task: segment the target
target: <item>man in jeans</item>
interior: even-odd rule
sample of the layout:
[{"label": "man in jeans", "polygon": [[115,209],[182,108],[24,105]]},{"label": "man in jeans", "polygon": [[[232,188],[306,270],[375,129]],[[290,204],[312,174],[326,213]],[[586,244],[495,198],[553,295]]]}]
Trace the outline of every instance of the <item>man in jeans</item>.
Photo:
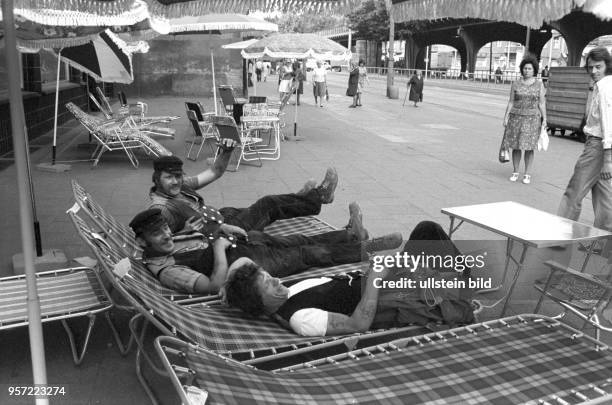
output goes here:
[{"label": "man in jeans", "polygon": [[321,204],[327,204],[333,201],[338,178],[336,170],[328,167],[324,180],[318,187],[313,180],[309,180],[300,191],[294,194],[272,195],[265,196],[246,208],[225,207],[218,210],[205,204],[203,199],[196,191],[218,179],[225,171],[234,145],[224,143],[222,147],[223,151],[216,160],[213,166],[194,176],[185,176],[182,169],[183,163],[177,156],[163,156],[154,161],[153,186],[150,191],[151,202],[149,208],[159,208],[173,234],[185,234],[193,232],[200,232],[208,236],[218,232],[245,237],[248,230],[260,230],[277,220],[320,214]]},{"label": "man in jeans", "polygon": [[[558,215],[573,220],[578,220],[581,211],[582,201],[587,194],[591,191],[595,217],[594,226],[612,232],[612,93],[612,57],[606,48],[599,47],[593,49],[588,53],[586,67],[594,83],[593,91],[587,103],[586,122],[583,130],[586,136],[585,147],[575,166],[574,172],[563,196],[558,211]],[[609,253],[611,243],[605,250]]]},{"label": "man in jeans", "polygon": [[164,286],[178,291],[190,293],[216,293],[226,280],[228,266],[244,257],[254,261],[265,267],[272,274],[283,277],[304,271],[311,267],[321,267],[360,262],[367,252],[397,248],[402,244],[401,234],[397,233],[378,238],[367,240],[367,231],[363,228],[361,210],[355,202],[349,206],[351,226],[347,229],[334,231],[311,236],[295,235],[276,237],[257,231],[248,231],[248,238],[238,240],[234,246],[225,237],[219,237],[211,241],[205,239],[180,248],[175,242],[168,225],[159,209],[149,209],[138,214],[129,224],[134,231],[136,240],[143,249],[142,261],[148,269]]}]

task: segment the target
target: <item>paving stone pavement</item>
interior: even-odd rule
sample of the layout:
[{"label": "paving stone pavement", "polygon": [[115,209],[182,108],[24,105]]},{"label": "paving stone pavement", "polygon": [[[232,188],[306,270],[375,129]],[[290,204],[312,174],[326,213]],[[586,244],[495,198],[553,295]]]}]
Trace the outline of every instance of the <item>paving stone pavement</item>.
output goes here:
[{"label": "paving stone pavement", "polygon": [[[334,203],[323,207],[320,217],[334,226],[344,226],[348,219],[348,203],[357,200],[362,206],[365,225],[373,236],[400,230],[406,239],[419,220],[430,219],[448,226],[448,218],[439,211],[444,207],[512,200],[554,213],[583,145],[568,138],[552,138],[549,152],[536,154],[532,185],[508,182],[511,166],[498,163],[497,154],[503,131],[501,123],[508,96],[499,90],[432,80],[425,83],[424,102],[417,108],[402,105],[405,89],[401,87],[400,100],[389,100],[384,95],[384,81],[372,80],[363,95],[363,108],[348,109],[351,99],[344,96],[348,76],[342,73],[331,73],[329,78],[330,98],[323,108],[315,107],[307,82],[297,118],[300,141],[292,137],[294,106],[288,106],[285,132],[289,139],[282,143],[281,160],[265,161],[261,169],[243,163],[236,173],[228,173],[203,191],[207,202],[215,206],[244,206],[267,194],[295,192],[309,177],[321,181],[327,166],[336,166],[340,179]],[[64,212],[72,205],[70,179],[76,179],[114,216],[126,223],[146,205],[152,167],[150,157],[142,156],[139,170],[133,169],[123,154],[107,152],[95,169],[87,162],[75,162],[69,172],[53,174],[32,169],[38,214],[41,224],[43,246],[63,249],[70,258],[92,255],[76,235]],[[69,384],[70,396],[51,403],[98,404],[147,403],[134,375],[133,354],[122,359],[113,347],[107,326],[101,322],[95,329],[90,351],[82,366],[73,368],[60,325],[45,325],[46,353],[52,382]],[[14,253],[21,251],[14,165],[0,171],[0,204],[3,214],[3,229],[0,235],[0,275],[12,275],[10,260]],[[7,384],[28,382],[30,375],[26,328],[2,333],[0,380]],[[185,142],[192,130],[184,112],[184,97],[146,99],[151,115],[173,114],[182,116],[170,126],[177,130],[176,139],[159,141],[180,157],[185,156]],[[528,269],[519,280],[510,313],[528,312],[533,309],[533,280],[546,274],[541,262],[551,257],[552,252],[535,252],[528,257]],[[60,129],[59,160],[79,160],[88,158],[87,133],[72,121]],[[455,238],[501,242],[501,237],[473,226],[463,225]],[[50,137],[46,135],[32,143],[45,146],[32,153],[33,164],[50,160]],[[168,382],[161,378],[154,378],[164,403],[177,403]],[[207,167],[205,149],[197,162],[185,161],[185,172],[194,173]],[[275,78],[258,85],[258,94],[276,97]],[[497,255],[487,269],[488,275],[499,281],[503,262]],[[589,199],[584,202],[583,222],[592,223],[593,215]],[[600,272],[605,264],[596,260],[588,271]],[[20,401],[0,394],[0,403],[16,404]],[[500,297],[502,292],[484,298],[487,302]],[[483,316],[496,317],[496,310],[488,310]],[[208,109],[212,109],[212,100],[202,100]],[[574,254],[571,262],[577,263],[581,256]],[[544,308],[552,314],[555,308]]]}]

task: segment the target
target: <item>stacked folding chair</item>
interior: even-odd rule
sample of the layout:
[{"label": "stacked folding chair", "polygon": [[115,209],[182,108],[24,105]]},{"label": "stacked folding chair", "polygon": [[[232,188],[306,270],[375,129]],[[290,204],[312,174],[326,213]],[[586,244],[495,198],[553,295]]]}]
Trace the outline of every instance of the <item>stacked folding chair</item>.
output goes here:
[{"label": "stacked folding chair", "polygon": [[130,161],[135,168],[138,168],[139,162],[133,150],[142,150],[146,153],[156,157],[173,155],[170,151],[139,129],[125,128],[122,124],[112,120],[106,121],[88,114],[83,111],[73,103],[69,102],[65,106],[96,140],[98,144],[91,157],[93,161],[93,166],[97,165],[103,152],[119,150],[124,151]]}]

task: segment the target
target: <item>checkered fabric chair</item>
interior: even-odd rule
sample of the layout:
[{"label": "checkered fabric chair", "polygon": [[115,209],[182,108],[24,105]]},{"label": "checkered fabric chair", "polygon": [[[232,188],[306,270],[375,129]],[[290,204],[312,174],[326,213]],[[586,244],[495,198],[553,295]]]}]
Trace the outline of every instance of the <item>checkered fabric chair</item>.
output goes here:
[{"label": "checkered fabric chair", "polygon": [[[98,314],[104,314],[113,332],[115,338],[119,339],[115,328],[108,315],[112,305],[109,295],[93,269],[84,267],[76,267],[36,273],[37,291],[39,296],[42,322],[60,321],[67,333],[72,354],[75,365],[81,364],[88,347],[89,340]],[[0,330],[6,330],[28,325],[27,290],[25,275],[12,276],[0,278]],[[68,320],[87,317],[89,321],[81,343],[77,344]]]},{"label": "checkered fabric chair", "polygon": [[98,144],[91,157],[94,166],[97,165],[103,153],[110,151],[121,150],[125,152],[128,158],[134,167],[138,168],[139,162],[133,150],[139,149],[156,157],[173,155],[170,151],[147,135],[145,132],[137,128],[126,128],[120,123],[114,120],[106,121],[88,114],[83,111],[73,103],[69,102],[65,106],[74,116],[89,132],[96,140]]},{"label": "checkered fabric chair", "polygon": [[155,342],[156,349],[162,358],[165,370],[170,374],[173,384],[183,403],[194,404],[208,396],[206,404],[337,404],[341,403],[386,404],[593,404],[612,403],[612,352],[610,348],[555,320],[535,315],[521,315],[436,333],[410,337],[272,371],[260,370],[196,346],[168,337],[158,337]]}]

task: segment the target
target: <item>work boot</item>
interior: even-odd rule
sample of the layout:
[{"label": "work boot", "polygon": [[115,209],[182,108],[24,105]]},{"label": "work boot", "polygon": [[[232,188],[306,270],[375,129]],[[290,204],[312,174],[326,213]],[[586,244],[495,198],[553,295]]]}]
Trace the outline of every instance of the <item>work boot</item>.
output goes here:
[{"label": "work boot", "polygon": [[380,237],[364,241],[361,242],[362,246],[362,253],[371,253],[398,248],[402,243],[403,241],[401,233],[397,232]]},{"label": "work boot", "polygon": [[325,177],[321,184],[317,187],[321,200],[321,204],[328,204],[333,202],[334,198],[334,194],[338,181],[338,175],[336,169],[332,167],[327,169]]},{"label": "work boot", "polygon": [[313,179],[309,179],[303,186],[295,195],[304,196],[310,191],[316,187],[316,181]]},{"label": "work boot", "polygon": [[349,204],[349,210],[350,216],[349,223],[346,228],[349,234],[353,237],[355,241],[363,241],[369,239],[369,235],[362,222],[362,213],[360,207],[357,202],[353,202]]}]

